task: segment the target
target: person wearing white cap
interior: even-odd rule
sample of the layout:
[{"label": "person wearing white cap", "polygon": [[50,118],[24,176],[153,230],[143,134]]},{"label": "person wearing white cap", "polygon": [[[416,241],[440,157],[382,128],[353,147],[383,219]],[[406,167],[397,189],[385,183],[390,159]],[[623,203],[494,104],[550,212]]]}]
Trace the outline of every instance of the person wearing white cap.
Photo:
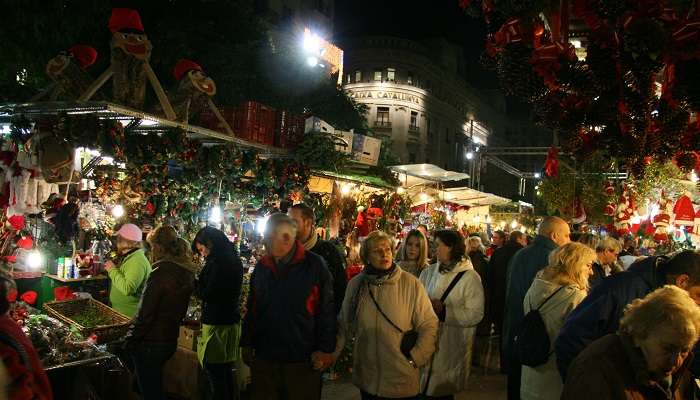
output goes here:
[{"label": "person wearing white cap", "polygon": [[151,272],[151,266],[141,246],[143,234],[140,228],[133,224],[125,224],[116,232],[117,240],[117,251],[122,261],[118,267],[110,260],[104,264],[112,283],[110,294],[110,301],[113,309],[131,318],[136,314],[139,301],[146,281]]}]

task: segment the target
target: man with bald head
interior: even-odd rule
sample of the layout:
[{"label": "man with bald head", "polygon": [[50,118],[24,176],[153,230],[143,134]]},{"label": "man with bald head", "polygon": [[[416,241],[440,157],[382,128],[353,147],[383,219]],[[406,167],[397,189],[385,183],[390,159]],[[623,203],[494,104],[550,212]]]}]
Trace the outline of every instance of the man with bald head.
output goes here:
[{"label": "man with bald head", "polygon": [[515,328],[524,317],[523,302],[527,291],[531,285],[537,273],[548,264],[548,258],[551,251],[570,242],[570,230],[568,225],[563,219],[556,217],[546,217],[541,223],[538,229],[538,233],[531,245],[517,252],[513,257],[508,268],[507,277],[506,306],[503,330],[503,349],[507,363],[505,367],[508,375],[508,400],[520,399],[520,386],[521,366],[518,361],[513,359],[512,346]]}]

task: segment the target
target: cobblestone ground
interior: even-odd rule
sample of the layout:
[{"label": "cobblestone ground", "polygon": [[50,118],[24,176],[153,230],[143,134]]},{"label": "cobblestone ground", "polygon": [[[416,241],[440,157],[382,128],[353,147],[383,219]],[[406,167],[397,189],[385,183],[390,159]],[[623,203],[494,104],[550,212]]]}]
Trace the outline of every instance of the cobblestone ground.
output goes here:
[{"label": "cobblestone ground", "polygon": [[[491,372],[485,376],[480,373],[474,374],[470,377],[470,386],[468,390],[456,396],[456,400],[506,400],[506,376]],[[360,400],[359,392],[349,381],[328,381],[324,383],[322,395],[322,400]]]}]

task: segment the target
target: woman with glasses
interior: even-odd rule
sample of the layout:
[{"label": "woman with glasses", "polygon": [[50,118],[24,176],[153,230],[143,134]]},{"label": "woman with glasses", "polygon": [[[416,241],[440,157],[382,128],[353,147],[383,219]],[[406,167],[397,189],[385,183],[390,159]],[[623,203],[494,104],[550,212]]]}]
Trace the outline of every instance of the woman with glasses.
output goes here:
[{"label": "woman with glasses", "polygon": [[[526,294],[523,305],[525,316],[531,311],[538,308],[547,331],[551,345],[553,345],[566,317],[586,296],[588,292],[589,279],[592,274],[592,266],[597,257],[593,249],[581,243],[572,242],[552,251],[549,257],[549,265],[539,272]],[[563,383],[556,367],[555,356],[552,351],[547,361],[543,364],[536,367],[522,366],[520,394],[522,400],[558,400],[561,396]]]}]

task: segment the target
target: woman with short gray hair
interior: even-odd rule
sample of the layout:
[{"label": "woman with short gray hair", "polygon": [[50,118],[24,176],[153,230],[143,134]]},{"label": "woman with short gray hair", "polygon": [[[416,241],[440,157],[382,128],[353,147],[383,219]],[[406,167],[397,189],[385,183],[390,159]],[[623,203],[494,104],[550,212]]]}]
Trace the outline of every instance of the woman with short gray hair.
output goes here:
[{"label": "woman with short gray hair", "polygon": [[694,380],[688,368],[692,357],[687,357],[700,335],[700,309],[685,291],[675,286],[668,285],[654,291],[642,299],[637,299],[626,307],[618,333],[605,336],[589,345],[569,366],[562,399],[566,400],[649,399],[694,399]]},{"label": "woman with short gray hair", "polygon": [[349,282],[339,317],[339,331],[335,355],[337,359],[346,341],[354,337],[353,362],[353,382],[360,390],[363,399],[408,398],[419,394],[419,368],[428,362],[435,349],[438,321],[425,291],[416,277],[404,271],[394,263],[393,254],[394,242],[392,237],[381,231],[374,231],[369,234],[361,246],[360,255],[365,265],[364,270]]}]

